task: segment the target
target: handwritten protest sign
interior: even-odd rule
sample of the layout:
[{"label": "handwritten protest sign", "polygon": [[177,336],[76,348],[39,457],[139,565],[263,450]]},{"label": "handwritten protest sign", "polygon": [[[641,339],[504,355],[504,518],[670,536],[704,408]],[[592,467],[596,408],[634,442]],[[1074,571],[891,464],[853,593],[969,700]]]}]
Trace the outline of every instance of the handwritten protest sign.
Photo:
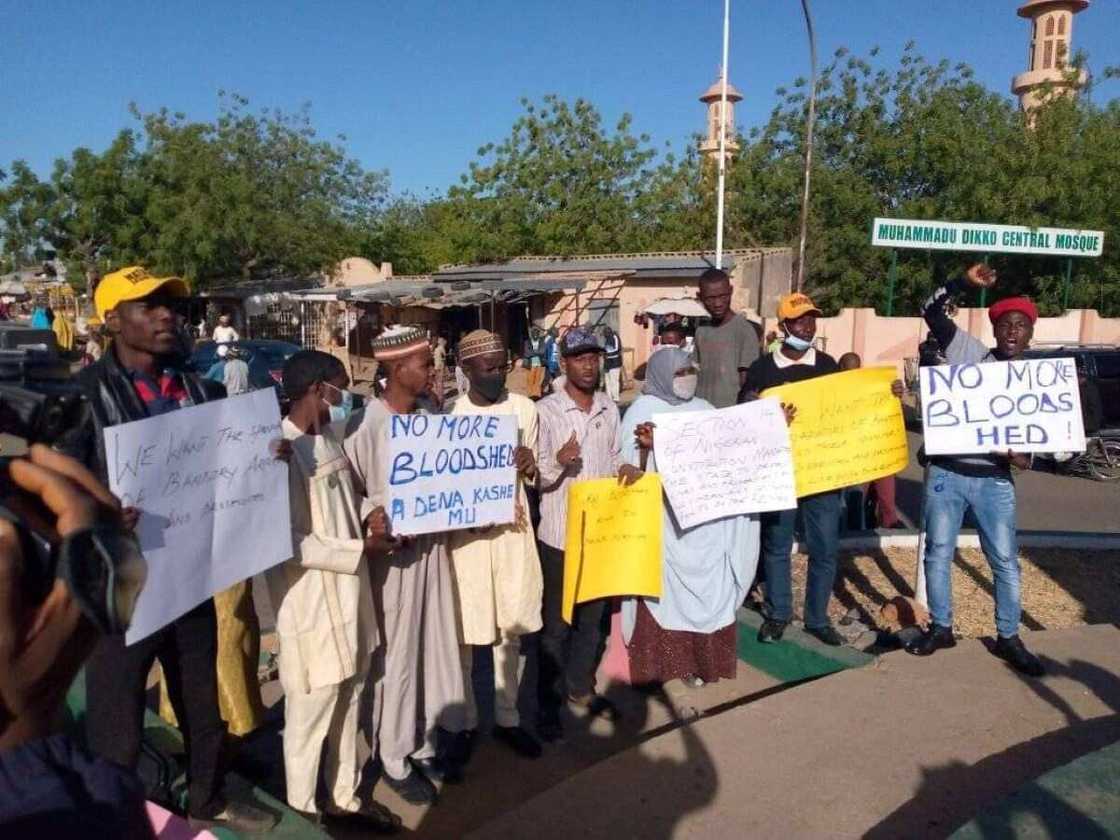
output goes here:
[{"label": "handwritten protest sign", "polygon": [[897,473],[907,466],[909,454],[900,401],[891,392],[891,383],[898,377],[894,368],[867,368],[820,377],[767,390],[761,396],[773,396],[796,407],[797,414],[791,428],[798,498],[859,484]]},{"label": "handwritten protest sign", "polygon": [[931,455],[984,453],[1084,451],[1085,438],[1076,368],[1073,358],[1053,358],[930,367],[921,368],[920,380],[926,453]]},{"label": "handwritten protest sign", "polygon": [[389,510],[394,534],[413,535],[514,522],[517,480],[513,454],[517,445],[517,420],[511,416],[439,415],[410,414],[392,416],[389,432],[390,469],[389,484]]},{"label": "handwritten protest sign", "polygon": [[564,620],[571,624],[574,604],[615,595],[660,596],[662,588],[662,491],[660,479],[656,474],[648,473],[630,486],[621,486],[615,478],[578,482],[569,487],[562,613]]},{"label": "handwritten protest sign", "polygon": [[685,529],[719,518],[749,513],[789,509],[797,505],[790,433],[779,402],[770,398],[719,410],[655,414],[654,461],[679,526]]},{"label": "handwritten protest sign", "polygon": [[273,390],[266,389],[104,429],[110,487],[126,506],[136,506],[142,513],[136,530],[148,565],[148,576],[125,639],[128,644],[141,640],[192,609],[207,598],[292,556],[287,466],[270,455],[270,442],[280,437],[279,407]]}]

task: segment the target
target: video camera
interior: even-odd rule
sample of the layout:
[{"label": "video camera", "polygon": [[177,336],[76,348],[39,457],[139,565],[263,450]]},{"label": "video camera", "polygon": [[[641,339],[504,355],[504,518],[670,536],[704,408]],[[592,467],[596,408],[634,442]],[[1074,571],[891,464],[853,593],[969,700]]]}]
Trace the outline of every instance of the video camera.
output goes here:
[{"label": "video camera", "polygon": [[[32,341],[7,350],[0,339],[0,517],[16,526],[24,564],[21,582],[24,596],[31,605],[43,602],[58,577],[65,581],[85,615],[103,633],[120,633],[127,627],[144,577],[144,562],[134,538],[114,526],[102,524],[60,540],[55,528],[55,517],[37,500],[12,485],[7,472],[10,461],[35,442],[51,446],[80,423],[87,406],[67,362],[55,351],[53,341],[38,343]],[[36,331],[20,330],[29,340]]]}]

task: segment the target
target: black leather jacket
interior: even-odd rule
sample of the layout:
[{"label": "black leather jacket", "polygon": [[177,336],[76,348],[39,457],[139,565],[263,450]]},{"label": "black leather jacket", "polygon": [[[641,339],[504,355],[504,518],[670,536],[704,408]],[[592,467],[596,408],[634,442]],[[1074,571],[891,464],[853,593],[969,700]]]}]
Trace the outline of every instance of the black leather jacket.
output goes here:
[{"label": "black leather jacket", "polygon": [[[110,347],[97,362],[81,370],[76,379],[87,401],[81,422],[55,444],[58,450],[77,459],[89,468],[104,482],[108,482],[103,430],[107,427],[149,417],[146,406],[137,393],[130,377],[117,360]],[[194,373],[182,372],[181,377],[192,403],[197,404],[226,397],[224,385],[203,379]]]}]

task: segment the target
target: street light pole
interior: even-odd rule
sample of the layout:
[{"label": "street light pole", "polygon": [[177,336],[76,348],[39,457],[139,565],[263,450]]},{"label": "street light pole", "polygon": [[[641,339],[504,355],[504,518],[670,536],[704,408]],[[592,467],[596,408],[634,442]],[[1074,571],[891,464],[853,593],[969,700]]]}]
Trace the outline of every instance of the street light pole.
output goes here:
[{"label": "street light pole", "polygon": [[804,181],[800,225],[799,250],[796,284],[797,292],[804,289],[806,241],[810,196],[810,179],[812,160],[814,126],[815,122],[815,106],[817,86],[817,58],[815,36],[809,4],[809,0],[801,0],[808,35],[810,51],[811,73],[808,113],[806,127],[806,147],[804,165]]}]

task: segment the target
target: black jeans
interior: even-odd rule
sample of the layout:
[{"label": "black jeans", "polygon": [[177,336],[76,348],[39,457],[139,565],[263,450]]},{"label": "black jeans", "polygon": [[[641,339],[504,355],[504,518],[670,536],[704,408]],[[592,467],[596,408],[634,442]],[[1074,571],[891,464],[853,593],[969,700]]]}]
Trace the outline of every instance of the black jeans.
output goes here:
[{"label": "black jeans", "polygon": [[219,764],[226,727],[219,714],[216,665],[217,647],[217,624],[213,599],[209,599],[168,626],[133,645],[125,647],[123,635],[102,637],[86,666],[87,711],[85,724],[88,747],[97,755],[133,770],[137,764],[142,736],[147,677],[155,660],[159,659],[184,740],[188,759],[188,810],[193,817],[212,818],[226,807],[221,794],[222,775]]},{"label": "black jeans", "polygon": [[544,590],[542,628],[540,636],[539,713],[544,720],[555,716],[566,695],[586,695],[594,690],[596,672],[606,634],[609,600],[602,599],[575,605],[571,626],[562,618],[564,552],[539,542],[539,552],[542,566]]}]

